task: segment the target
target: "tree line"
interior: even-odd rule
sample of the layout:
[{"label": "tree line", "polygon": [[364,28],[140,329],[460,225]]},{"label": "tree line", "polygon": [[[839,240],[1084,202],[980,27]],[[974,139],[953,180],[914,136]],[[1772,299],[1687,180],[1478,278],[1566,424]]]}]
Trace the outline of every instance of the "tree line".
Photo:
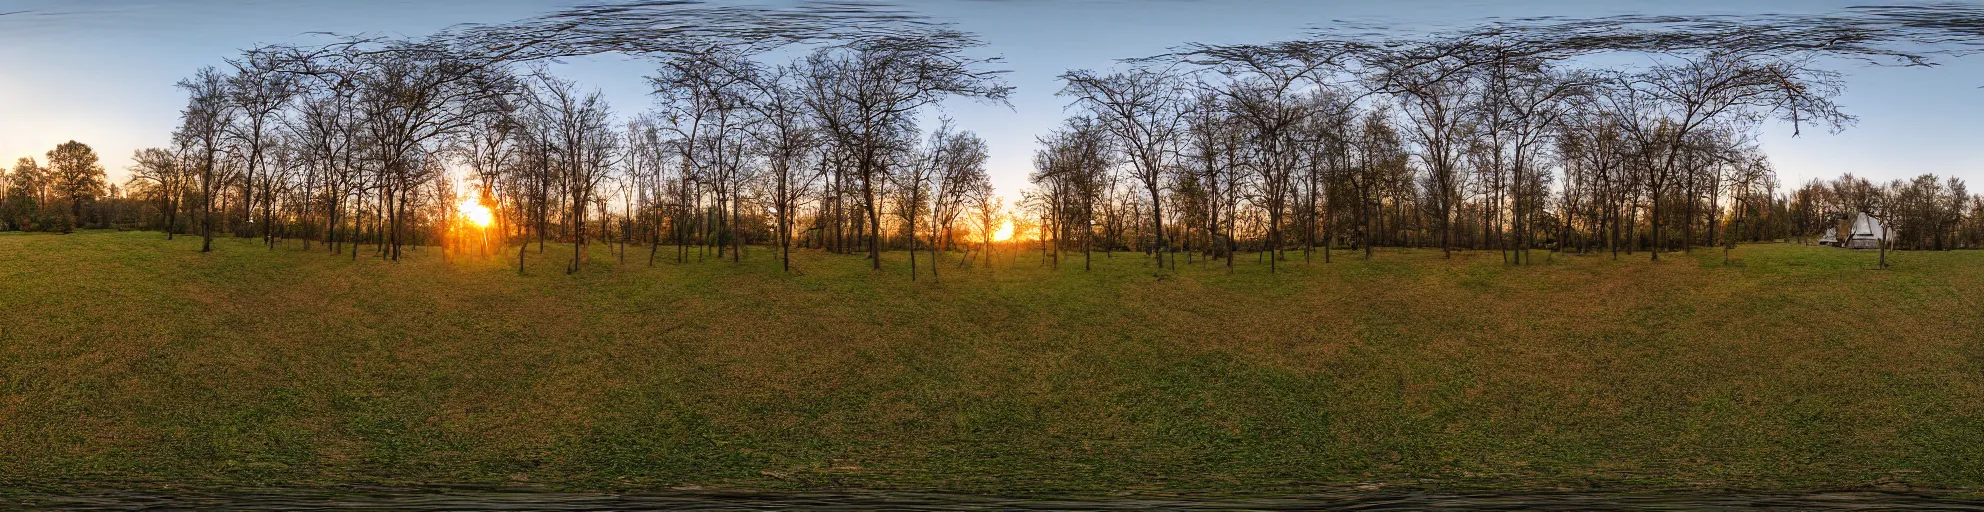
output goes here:
[{"label": "tree line", "polygon": [[[1138,249],[1164,257],[1233,262],[1238,252],[1254,252],[1271,269],[1294,251],[1329,261],[1333,247],[1364,252],[1385,246],[1499,250],[1508,263],[1527,263],[1534,248],[1563,253],[1661,253],[1766,240],[1811,240],[1864,212],[1882,220],[1895,232],[1892,248],[1935,250],[1984,247],[1984,196],[1970,195],[1962,179],[1927,176],[1880,185],[1849,175],[1793,189],[1784,185],[1756,140],[1768,121],[1839,130],[1854,122],[1833,100],[1844,89],[1841,74],[1817,66],[1827,57],[1919,56],[1868,46],[1807,47],[1724,43],[1730,39],[1644,28],[1645,20],[1568,23],[1552,20],[1404,38],[1319,38],[1260,45],[1189,45],[1167,55],[1128,60],[1112,71],[1073,70],[1060,77],[1075,114],[1040,141],[1024,213],[1045,226],[1042,249],[1055,262],[1060,252]],[[1644,65],[1599,67],[1594,56],[1625,52]],[[1765,33],[1759,39],[1782,44],[1810,34]],[[1850,29],[1849,20],[1796,20]],[[1757,32],[1772,26],[1765,20],[1740,26]]]},{"label": "tree line", "polygon": [[[910,14],[867,7],[784,11],[668,2],[583,7],[511,25],[463,27],[420,39],[346,37],[329,44],[257,46],[178,83],[188,98],[170,146],[136,151],[130,182],[112,187],[87,146],[71,142],[49,153],[47,168],[25,158],[3,179],[7,228],[139,227],[201,236],[208,251],[215,233],[388,259],[425,244],[484,254],[514,245],[520,272],[531,242],[572,244],[568,273],[584,265],[589,244],[610,243],[620,261],[645,244],[647,261],[738,258],[752,245],[773,246],[788,269],[794,246],[868,257],[879,270],[882,250],[910,250],[911,275],[937,274],[942,256],[984,254],[1001,222],[1031,227],[1045,260],[1058,265],[1063,251],[1147,253],[1160,271],[1180,258],[1233,265],[1247,251],[1272,269],[1298,250],[1304,259],[1384,247],[1498,250],[1509,263],[1530,263],[1533,251],[1659,255],[1750,240],[1808,240],[1864,211],[1891,225],[1898,249],[1974,248],[1984,244],[1984,202],[1957,179],[1928,176],[1879,185],[1853,176],[1785,187],[1756,139],[1769,121],[1839,130],[1854,122],[1834,101],[1844,81],[1819,64],[1842,59],[1889,59],[1919,65],[1934,55],[1896,45],[1949,45],[1950,18],[1982,18],[1972,9],[1865,11],[1846,17],[1524,19],[1442,34],[1332,36],[1254,45],[1186,45],[1164,55],[1122,60],[1114,70],[1070,70],[1059,77],[1073,115],[1038,141],[1030,187],[1010,209],[988,184],[984,140],[928,113],[947,98],[1004,103],[1012,91],[991,59],[972,57],[976,38]],[[650,58],[653,108],[626,116],[602,97],[538,64],[548,59],[612,52]],[[492,211],[489,227],[463,223],[463,208]],[[1617,52],[1639,56],[1631,67],[1592,65]],[[783,62],[768,57],[797,44],[808,49]]]},{"label": "tree line", "polygon": [[70,232],[78,228],[107,228],[118,219],[128,217],[120,212],[122,204],[115,200],[122,193],[117,186],[108,183],[107,175],[94,149],[72,139],[45,153],[46,164],[30,156],[18,159],[12,168],[0,168],[0,230]]},{"label": "tree line", "polygon": [[[927,251],[932,261],[911,271],[934,275],[941,249],[989,243],[990,227],[1004,212],[985,174],[985,141],[945,120],[925,128],[923,114],[950,97],[1002,103],[1010,92],[990,60],[967,56],[977,39],[904,14],[867,6],[807,7],[778,11],[673,2],[637,5],[635,12],[591,6],[506,26],[470,27],[421,39],[350,37],[319,46],[274,45],[254,48],[178,82],[188,98],[171,146],[138,150],[124,194],[143,206],[132,225],[201,237],[206,251],[215,235],[260,238],[271,248],[287,240],[356,258],[362,251],[390,261],[423,244],[482,251],[515,245],[520,272],[531,240],[541,253],[552,240],[573,246],[567,272],[578,271],[593,244],[609,243],[623,261],[629,246],[647,245],[649,265],[660,259],[741,258],[746,245],[769,244],[788,254],[794,244],[878,259],[885,249]],[[549,72],[542,60],[605,52],[643,54],[658,65],[651,77],[655,108],[623,117],[598,93]],[[673,34],[657,43],[644,20],[696,20],[699,32]],[[806,42],[810,50],[787,62],[769,62],[764,51]],[[495,221],[485,228],[460,222],[463,208],[487,208]]]},{"label": "tree line", "polygon": [[140,150],[130,190],[155,205],[149,224],[171,232],[231,233],[275,242],[294,238],[337,254],[353,244],[369,244],[380,258],[397,259],[408,244],[461,244],[466,228],[456,216],[463,205],[478,205],[494,211],[493,241],[544,251],[549,240],[574,245],[568,272],[578,270],[589,243],[605,242],[646,247],[649,265],[671,244],[673,259],[739,258],[746,244],[772,244],[787,252],[793,244],[877,257],[884,248],[934,249],[960,244],[957,221],[974,208],[998,215],[984,167],[988,148],[976,134],[944,124],[925,131],[917,116],[946,97],[1002,101],[1010,89],[949,47],[881,40],[821,48],[789,63],[768,65],[724,49],[667,55],[651,78],[656,108],[621,118],[601,95],[539,67],[481,65],[443,50],[380,52],[366,44],[332,51],[261,47],[232,62],[232,70],[205,69],[179,84],[190,96],[172,147]]}]

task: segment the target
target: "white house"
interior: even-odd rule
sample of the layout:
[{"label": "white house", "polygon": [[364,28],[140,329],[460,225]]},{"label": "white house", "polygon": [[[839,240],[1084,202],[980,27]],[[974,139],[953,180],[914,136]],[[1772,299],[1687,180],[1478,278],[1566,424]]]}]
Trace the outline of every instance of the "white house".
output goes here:
[{"label": "white house", "polygon": [[1850,233],[1843,246],[1854,249],[1879,249],[1889,235],[1884,225],[1880,221],[1862,211],[1857,216],[1852,224]]}]

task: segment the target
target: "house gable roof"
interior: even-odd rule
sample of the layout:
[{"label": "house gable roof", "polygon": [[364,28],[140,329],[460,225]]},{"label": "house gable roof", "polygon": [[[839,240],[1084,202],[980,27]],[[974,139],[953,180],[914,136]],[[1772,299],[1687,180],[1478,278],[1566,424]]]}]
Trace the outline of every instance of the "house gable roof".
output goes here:
[{"label": "house gable roof", "polygon": [[1886,230],[1884,225],[1876,219],[1864,212],[1860,212],[1856,217],[1851,228],[1850,238],[1855,239],[1883,239],[1886,235]]}]

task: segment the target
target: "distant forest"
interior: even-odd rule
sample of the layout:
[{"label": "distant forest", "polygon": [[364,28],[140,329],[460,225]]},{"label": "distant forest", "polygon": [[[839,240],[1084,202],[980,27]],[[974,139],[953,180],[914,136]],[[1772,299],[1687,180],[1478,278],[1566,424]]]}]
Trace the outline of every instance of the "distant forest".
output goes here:
[{"label": "distant forest", "polygon": [[[0,229],[50,231],[111,228],[299,242],[306,248],[397,260],[408,245],[439,245],[466,251],[544,251],[547,243],[571,244],[570,272],[583,265],[587,243],[646,247],[648,262],[688,259],[693,249],[739,259],[744,244],[877,256],[883,250],[969,251],[992,242],[1003,226],[1043,251],[1142,251],[1164,262],[1194,255],[1233,264],[1235,253],[1274,251],[1266,263],[1392,246],[1503,251],[1514,264],[1530,261],[1532,252],[1650,254],[1768,240],[1809,242],[1865,212],[1887,224],[1893,250],[1984,248],[1984,200],[1959,179],[1927,175],[1883,183],[1856,176],[1783,184],[1756,137],[1771,122],[1802,130],[1847,130],[1855,119],[1833,102],[1846,84],[1828,65],[1928,65],[1968,50],[1981,9],[1962,5],[1864,9],[1823,16],[1692,17],[1518,20],[1435,34],[1319,29],[1312,38],[1256,45],[1186,44],[1162,55],[1126,59],[1110,70],[1066,70],[1059,95],[1074,107],[1062,126],[1039,137],[1028,191],[999,198],[987,179],[987,144],[966,127],[928,116],[940,101],[962,99],[1004,104],[1013,90],[974,36],[899,10],[814,7],[779,10],[667,2],[579,8],[513,24],[463,27],[416,39],[351,36],[320,45],[257,46],[178,83],[188,98],[170,144],[136,151],[129,182],[110,183],[93,149],[74,141],[16,163],[0,180]],[[605,53],[641,56],[654,61],[652,109],[627,112],[540,64],[553,58]],[[1638,54],[1633,67],[1592,67],[1588,56]],[[464,220],[469,209],[491,212],[487,226]]]}]

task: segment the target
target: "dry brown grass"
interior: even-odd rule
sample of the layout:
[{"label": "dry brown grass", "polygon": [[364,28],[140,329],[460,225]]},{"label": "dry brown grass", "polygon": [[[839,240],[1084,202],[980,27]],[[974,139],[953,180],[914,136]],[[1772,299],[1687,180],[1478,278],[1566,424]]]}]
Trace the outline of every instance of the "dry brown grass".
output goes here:
[{"label": "dry brown grass", "polygon": [[922,488],[993,492],[1288,491],[1364,482],[1408,485],[1550,487],[1978,487],[1984,484],[1984,381],[1984,253],[1903,253],[1895,270],[1869,270],[1871,254],[1784,245],[1743,246],[1740,265],[1723,266],[1718,250],[1661,262],[1560,256],[1545,265],[1506,267],[1495,253],[1465,253],[1448,262],[1437,251],[1387,250],[1370,263],[1342,253],[1332,264],[1291,262],[1276,276],[1244,257],[1238,270],[1195,265],[1157,282],[1139,254],[1097,255],[1095,272],[1043,267],[1031,251],[996,269],[944,270],[942,283],[907,281],[902,255],[887,255],[888,273],[873,274],[859,257],[798,253],[796,275],[779,274],[771,252],[753,248],[742,266],[724,262],[618,266],[603,251],[582,274],[564,277],[555,247],[519,277],[503,257],[445,262],[430,248],[397,265],[227,241],[212,255],[147,233],[0,236],[0,451],[0,488],[165,484],[215,486],[451,483],[589,488]]}]

